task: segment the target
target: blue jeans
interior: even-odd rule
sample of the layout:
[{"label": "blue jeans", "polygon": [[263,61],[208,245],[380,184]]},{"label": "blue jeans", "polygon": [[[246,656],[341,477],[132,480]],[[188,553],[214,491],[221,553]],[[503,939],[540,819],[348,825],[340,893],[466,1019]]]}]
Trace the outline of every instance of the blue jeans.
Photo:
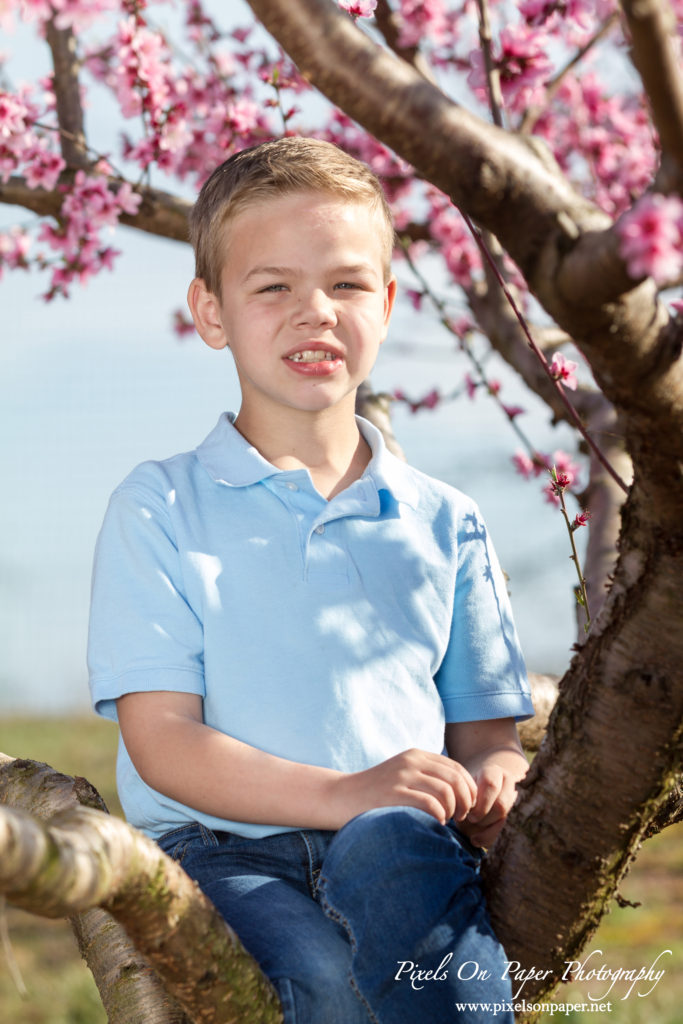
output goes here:
[{"label": "blue jeans", "polygon": [[[480,853],[450,824],[443,826],[425,812],[406,807],[385,807],[359,815],[337,832],[307,830],[287,832],[254,840],[192,824],[165,834],[159,844],[196,880],[273,982],[282,1002],[285,1024],[437,1024],[458,1021],[470,1024],[512,1024],[510,983],[505,977],[505,955],[491,928],[479,880]],[[474,1004],[460,1009],[457,1003]]]}]

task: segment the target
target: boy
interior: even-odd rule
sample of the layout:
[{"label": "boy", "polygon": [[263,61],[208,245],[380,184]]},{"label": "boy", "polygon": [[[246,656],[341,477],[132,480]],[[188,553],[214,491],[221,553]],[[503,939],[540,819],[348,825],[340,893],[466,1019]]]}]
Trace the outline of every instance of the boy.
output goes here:
[{"label": "boy", "polygon": [[[288,137],[241,152],[220,166],[203,186],[191,220],[197,267],[187,298],[197,330],[209,347],[231,349],[243,394],[239,415],[226,414],[196,451],[136,468],[113,495],[97,546],[89,653],[95,709],[120,723],[118,785],[127,818],[157,840],[197,880],[277,986],[287,1024],[392,1024],[489,1019],[487,1004],[510,998],[502,950],[491,932],[478,880],[479,857],[501,828],[526,767],[513,720],[533,713],[502,578],[477,509],[464,495],[409,468],[386,451],[378,430],[354,416],[355,392],[370,371],[386,333],[397,289],[390,268],[393,228],[381,187],[371,171],[326,142]],[[458,1015],[455,1000],[484,1004]],[[472,977],[472,963],[488,975],[485,983]]]}]

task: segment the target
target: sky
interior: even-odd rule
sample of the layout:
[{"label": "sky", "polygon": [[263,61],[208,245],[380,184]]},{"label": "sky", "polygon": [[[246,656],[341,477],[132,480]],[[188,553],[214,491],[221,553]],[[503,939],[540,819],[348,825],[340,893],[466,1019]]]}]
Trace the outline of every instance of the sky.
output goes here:
[{"label": "sky", "polygon": [[[2,500],[0,504],[0,714],[86,711],[89,706],[85,657],[91,564],[95,541],[110,492],[138,462],[194,448],[212,428],[223,410],[239,408],[239,393],[228,353],[211,351],[196,337],[180,342],[171,331],[171,312],[181,306],[194,269],[190,247],[121,228],[111,241],[122,253],[114,269],[73,290],[73,299],[45,304],[40,296],[47,285],[37,274],[6,272],[0,282],[0,403]],[[507,575],[517,624],[530,670],[563,672],[575,634],[572,567],[567,536],[559,511],[544,501],[538,482],[527,483],[514,472],[510,459],[518,443],[494,402],[479,395],[474,401],[464,398],[412,416],[404,405],[394,404],[394,428],[409,460],[424,471],[459,487],[478,500]],[[445,393],[459,386],[467,366],[432,313],[416,313],[405,299],[399,304],[372,380],[376,391],[400,388],[417,397],[437,385]],[[547,409],[520,388],[511,372],[494,356],[488,370],[503,383],[505,401],[528,409],[520,421],[539,450],[573,447],[567,430],[550,427]],[[19,208],[0,207],[0,230],[32,218]],[[22,33],[10,43],[25,63],[37,45]],[[405,269],[399,268],[399,283],[410,288]]]}]

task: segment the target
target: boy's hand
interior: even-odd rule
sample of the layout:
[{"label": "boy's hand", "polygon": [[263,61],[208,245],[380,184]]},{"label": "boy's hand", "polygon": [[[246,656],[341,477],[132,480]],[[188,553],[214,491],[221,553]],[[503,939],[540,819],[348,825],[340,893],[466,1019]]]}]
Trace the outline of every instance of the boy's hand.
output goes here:
[{"label": "boy's hand", "polygon": [[496,719],[478,722],[449,724],[446,728],[446,743],[450,756],[464,763],[474,778],[476,786],[476,798],[471,809],[459,826],[475,846],[489,847],[498,835],[517,796],[517,782],[525,776],[529,766],[518,739],[514,719]]},{"label": "boy's hand", "polygon": [[346,821],[367,810],[384,806],[410,806],[428,812],[443,824],[451,818],[462,823],[476,802],[477,788],[469,771],[462,765],[443,755],[430,753],[417,749],[409,749],[367,770],[342,776],[334,783],[333,798],[338,802],[339,814]]},{"label": "boy's hand", "polygon": [[475,846],[490,847],[503,826],[508,813],[515,801],[517,777],[507,772],[497,764],[491,764],[481,770],[475,777],[477,792],[475,804],[465,819],[459,825],[460,830],[466,834]]}]

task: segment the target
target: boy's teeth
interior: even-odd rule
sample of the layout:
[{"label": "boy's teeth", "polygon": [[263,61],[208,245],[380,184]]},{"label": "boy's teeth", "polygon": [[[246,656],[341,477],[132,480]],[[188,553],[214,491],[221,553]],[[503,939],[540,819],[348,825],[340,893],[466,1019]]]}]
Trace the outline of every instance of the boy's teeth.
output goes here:
[{"label": "boy's teeth", "polygon": [[318,350],[305,350],[300,352],[295,353],[288,358],[293,361],[302,362],[332,361],[336,358],[334,354],[330,352],[326,352]]}]

